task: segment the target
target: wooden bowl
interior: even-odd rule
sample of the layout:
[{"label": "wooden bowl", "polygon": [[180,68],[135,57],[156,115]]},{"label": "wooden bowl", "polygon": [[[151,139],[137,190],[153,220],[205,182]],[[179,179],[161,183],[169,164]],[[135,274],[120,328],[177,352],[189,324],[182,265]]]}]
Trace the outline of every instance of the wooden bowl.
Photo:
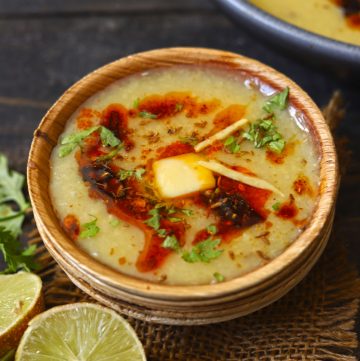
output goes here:
[{"label": "wooden bowl", "polygon": [[[297,284],[307,273],[319,257],[325,246],[331,230],[338,183],[337,159],[332,137],[320,111],[307,94],[288,78],[271,68],[254,60],[232,53],[217,50],[194,48],[170,48],[141,53],[118,60],[99,69],[86,76],[65,92],[46,114],[35,133],[28,160],[28,177],[29,191],[37,225],[46,246],[55,259],[77,285],[98,300],[122,312],[126,309],[136,317],[161,323],[182,324],[194,324],[218,322],[252,312],[276,300]],[[51,153],[68,119],[82,103],[95,93],[103,89],[115,81],[129,75],[155,68],[164,68],[182,64],[186,65],[209,66],[227,69],[235,69],[259,80],[277,90],[290,87],[290,105],[302,114],[316,145],[320,161],[320,193],[312,218],[304,231],[281,255],[262,267],[245,275],[225,282],[212,285],[188,286],[171,286],[153,283],[125,275],[99,262],[77,247],[75,243],[65,234],[52,207],[49,192],[49,161]]]}]

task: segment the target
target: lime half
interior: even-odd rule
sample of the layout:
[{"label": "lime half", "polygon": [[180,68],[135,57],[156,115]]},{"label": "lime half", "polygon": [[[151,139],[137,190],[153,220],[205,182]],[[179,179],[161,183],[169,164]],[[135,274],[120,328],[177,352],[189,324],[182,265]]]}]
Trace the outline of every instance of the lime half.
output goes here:
[{"label": "lime half", "polygon": [[8,351],[16,347],[19,342],[21,337],[25,330],[30,319],[43,310],[42,285],[41,279],[35,274],[24,272],[20,272],[12,275],[0,275],[0,356],[4,355]]},{"label": "lime half", "polygon": [[16,354],[16,361],[116,361],[146,361],[144,350],[133,329],[124,319],[115,312],[107,308],[98,305],[87,303],[77,303],[53,308],[39,315],[30,322],[27,330],[23,336]]}]

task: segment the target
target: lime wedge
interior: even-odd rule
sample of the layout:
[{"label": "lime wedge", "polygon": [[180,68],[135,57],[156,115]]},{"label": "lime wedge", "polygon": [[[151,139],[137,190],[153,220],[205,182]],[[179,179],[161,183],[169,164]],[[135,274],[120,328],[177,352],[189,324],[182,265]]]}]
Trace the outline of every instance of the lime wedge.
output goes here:
[{"label": "lime wedge", "polygon": [[19,342],[21,337],[25,330],[30,319],[32,318],[43,310],[42,285],[41,279],[34,274],[25,272],[21,272],[11,275],[0,275],[0,357],[10,350],[16,347]]},{"label": "lime wedge", "polygon": [[16,361],[116,361],[146,361],[144,350],[134,331],[128,323],[120,316],[116,312],[98,305],[87,303],[77,303],[53,308],[39,315],[31,321],[27,330],[23,336],[16,354]]}]

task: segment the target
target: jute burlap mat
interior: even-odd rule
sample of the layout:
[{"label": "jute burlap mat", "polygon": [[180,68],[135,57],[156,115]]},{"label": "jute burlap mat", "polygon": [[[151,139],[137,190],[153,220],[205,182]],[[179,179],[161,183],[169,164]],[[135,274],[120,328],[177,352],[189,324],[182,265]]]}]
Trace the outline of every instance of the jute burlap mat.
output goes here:
[{"label": "jute burlap mat", "polygon": [[[360,294],[360,281],[356,268],[348,262],[342,239],[336,235],[336,222],[333,235],[321,259],[307,277],[287,295],[275,303],[253,314],[231,321],[208,326],[184,327],[152,324],[128,318],[143,344],[149,361],[225,361],[252,360],[356,360],[357,338],[354,329]],[[35,228],[29,234],[29,242],[39,244],[38,259],[45,267],[39,272],[44,282],[45,298],[47,307],[81,301],[94,301],[75,286],[71,282],[47,252]],[[333,130],[343,115],[339,93],[335,94],[323,112]],[[337,142],[343,170],[347,163],[348,157],[344,139],[338,139]]]}]

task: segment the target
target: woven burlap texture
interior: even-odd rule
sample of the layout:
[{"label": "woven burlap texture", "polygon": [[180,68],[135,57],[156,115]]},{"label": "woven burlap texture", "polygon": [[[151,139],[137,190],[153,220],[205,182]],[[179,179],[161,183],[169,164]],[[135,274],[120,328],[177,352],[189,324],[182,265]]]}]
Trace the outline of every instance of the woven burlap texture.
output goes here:
[{"label": "woven burlap texture", "polygon": [[[149,361],[207,361],[302,360],[356,360],[357,338],[354,329],[360,293],[360,280],[354,266],[349,263],[343,244],[344,240],[333,234],[329,243],[321,259],[307,277],[287,295],[275,303],[255,313],[232,321],[207,326],[185,327],[151,324],[127,317],[134,328],[143,344]],[[58,305],[82,301],[95,302],[74,285],[47,252],[36,230],[29,233],[31,243],[39,244],[38,259],[44,266],[40,273],[44,282],[45,300],[48,308]],[[323,112],[333,129],[343,114],[340,104],[340,97],[337,93]],[[342,166],[347,165],[348,153],[344,147],[344,140],[339,139],[338,144]]]}]

